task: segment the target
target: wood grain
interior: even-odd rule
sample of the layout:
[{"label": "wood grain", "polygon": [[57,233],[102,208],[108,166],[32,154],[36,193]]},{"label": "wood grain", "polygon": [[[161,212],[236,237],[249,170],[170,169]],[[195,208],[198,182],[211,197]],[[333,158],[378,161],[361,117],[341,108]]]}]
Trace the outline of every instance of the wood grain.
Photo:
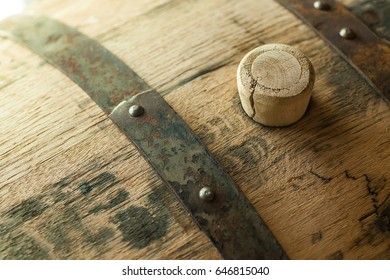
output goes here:
[{"label": "wood grain", "polygon": [[[78,1],[41,0],[29,8],[29,13],[47,14],[76,28],[99,41],[122,59],[152,86],[162,93],[170,104],[202,139],[237,183],[269,226],[292,259],[390,259],[390,132],[390,106],[368,86],[356,72],[307,27],[273,0],[213,1],[116,1]],[[55,69],[30,52],[7,40],[0,39],[1,80],[0,125],[0,259],[209,259],[220,258],[218,253],[135,149],[102,112],[79,88]],[[284,43],[301,49],[312,62],[317,74],[317,79],[309,109],[299,122],[286,128],[266,128],[252,121],[242,110],[236,88],[236,69],[243,56],[250,50],[265,43]]]}]

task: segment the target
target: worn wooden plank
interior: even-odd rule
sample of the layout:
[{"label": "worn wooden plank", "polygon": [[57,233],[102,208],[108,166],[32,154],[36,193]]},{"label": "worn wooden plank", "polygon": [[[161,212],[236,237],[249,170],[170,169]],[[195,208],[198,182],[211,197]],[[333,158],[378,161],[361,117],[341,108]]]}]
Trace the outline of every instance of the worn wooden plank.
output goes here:
[{"label": "worn wooden plank", "polygon": [[[390,258],[389,223],[390,195],[389,178],[390,162],[389,105],[366,84],[357,73],[308,28],[286,10],[271,0],[219,1],[171,1],[164,3],[134,3],[120,2],[120,9],[110,8],[108,1],[84,1],[76,7],[69,1],[40,1],[29,9],[31,13],[46,13],[97,39],[121,58],[151,85],[164,94],[166,99],[208,146],[244,192],[267,223],[292,259],[323,259],[336,258],[357,259]],[[80,89],[56,70],[29,52],[2,38],[0,42],[1,55],[0,152],[0,258],[115,259],[156,258],[219,258],[218,254],[206,237],[202,234],[134,148],[97,107]],[[301,121],[287,128],[266,128],[251,121],[240,107],[235,77],[238,64],[247,51],[264,43],[285,43],[301,49],[313,63],[318,77],[309,109]]]}]

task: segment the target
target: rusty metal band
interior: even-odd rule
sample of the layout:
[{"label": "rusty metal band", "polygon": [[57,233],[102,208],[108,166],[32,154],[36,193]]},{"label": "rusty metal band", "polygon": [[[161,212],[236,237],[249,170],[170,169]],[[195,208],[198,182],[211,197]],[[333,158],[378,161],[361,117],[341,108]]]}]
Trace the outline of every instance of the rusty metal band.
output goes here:
[{"label": "rusty metal band", "polygon": [[[110,117],[122,131],[134,144],[191,215],[201,229],[205,232],[224,258],[229,259],[287,259],[288,257],[265,223],[250,203],[206,147],[187,125],[155,90],[144,91],[148,86],[139,76],[117,57],[98,43],[74,29],[57,21],[44,17],[16,16],[0,23],[0,33],[26,46],[59,69],[82,88]],[[143,110],[130,115],[129,110],[134,104]]]},{"label": "rusty metal band", "polygon": [[[341,4],[333,0],[323,0],[319,1],[309,0],[276,0],[290,10],[305,22],[312,26],[316,32],[333,46],[368,82],[377,91],[390,100],[390,46],[385,40],[380,38],[353,14],[349,11]],[[340,35],[340,31],[344,28],[347,33],[343,33],[344,37]]]},{"label": "rusty metal band", "polygon": [[349,10],[361,20],[373,31],[380,37],[384,39],[390,44],[390,0],[355,0],[346,4],[347,9]]},{"label": "rusty metal band", "polygon": [[[268,228],[242,193],[200,140],[185,123],[157,92],[152,90],[137,95],[128,101],[124,101],[111,113],[110,118],[122,129],[124,133],[137,147],[191,214],[201,229],[207,234],[223,256],[229,259],[286,259],[286,255]],[[141,106],[145,111],[143,115],[138,117],[128,117],[129,108],[134,105]],[[202,190],[209,191],[211,196],[202,199],[200,195]]]}]

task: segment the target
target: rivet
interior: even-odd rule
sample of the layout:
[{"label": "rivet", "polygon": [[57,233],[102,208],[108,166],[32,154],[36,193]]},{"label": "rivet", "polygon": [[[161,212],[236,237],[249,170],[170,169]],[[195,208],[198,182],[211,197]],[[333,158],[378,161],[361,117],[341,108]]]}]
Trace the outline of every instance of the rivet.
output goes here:
[{"label": "rivet", "polygon": [[353,30],[348,27],[343,27],[345,28],[341,28],[339,32],[339,35],[344,38],[349,40],[354,38],[355,36],[355,32],[354,34]]},{"label": "rivet", "polygon": [[330,5],[325,1],[321,0],[318,0],[313,3],[314,8],[320,10],[328,10],[330,9]]},{"label": "rivet", "polygon": [[141,116],[144,112],[144,108],[142,106],[138,105],[134,104],[136,105],[132,105],[129,109],[129,112],[132,117],[137,117]]},{"label": "rivet", "polygon": [[210,202],[214,199],[215,195],[214,191],[210,188],[208,187],[203,187],[199,192],[199,198],[204,201],[209,202]]}]

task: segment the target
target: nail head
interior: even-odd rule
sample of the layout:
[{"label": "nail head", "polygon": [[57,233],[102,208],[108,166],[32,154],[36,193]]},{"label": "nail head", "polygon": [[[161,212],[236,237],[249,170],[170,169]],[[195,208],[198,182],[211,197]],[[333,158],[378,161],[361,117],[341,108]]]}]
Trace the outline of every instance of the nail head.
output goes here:
[{"label": "nail head", "polygon": [[348,27],[344,27],[340,29],[339,34],[342,37],[349,40],[354,38],[355,36],[355,32],[354,34],[353,30]]},{"label": "nail head", "polygon": [[317,0],[319,1],[315,1],[313,5],[315,9],[320,10],[328,10],[330,9],[330,5],[327,2],[322,0]]},{"label": "nail head", "polygon": [[144,112],[144,108],[142,106],[135,104],[136,105],[132,105],[129,109],[129,112],[132,117],[137,117],[141,116]]},{"label": "nail head", "polygon": [[215,194],[213,190],[211,188],[207,187],[203,187],[199,192],[199,198],[204,201],[209,202],[213,200],[215,196]]}]

